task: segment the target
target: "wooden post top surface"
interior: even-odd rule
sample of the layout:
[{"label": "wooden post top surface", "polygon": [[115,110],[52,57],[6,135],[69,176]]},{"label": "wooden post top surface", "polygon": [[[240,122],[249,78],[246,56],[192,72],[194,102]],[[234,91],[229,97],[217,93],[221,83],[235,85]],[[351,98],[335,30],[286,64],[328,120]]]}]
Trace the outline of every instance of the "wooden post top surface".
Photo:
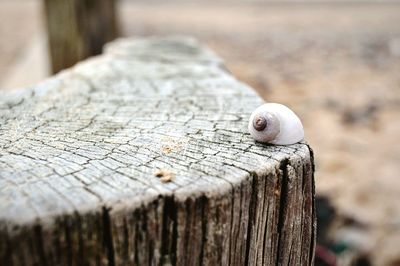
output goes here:
[{"label": "wooden post top surface", "polygon": [[[252,89],[237,80],[224,68],[221,60],[193,39],[185,37],[146,38],[144,39],[120,39],[106,46],[105,54],[85,61],[35,86],[19,91],[3,93],[0,98],[0,230],[10,238],[24,227],[39,224],[42,230],[51,229],[58,220],[68,216],[74,217],[108,210],[109,216],[132,212],[158,199],[168,197],[179,203],[198,198],[224,198],[259,176],[272,183],[271,192],[279,204],[279,195],[293,189],[301,199],[303,205],[312,199],[312,189],[306,192],[309,196],[300,196],[312,182],[311,178],[297,182],[291,179],[301,179],[312,172],[312,160],[309,147],[304,143],[287,146],[273,146],[256,143],[247,132],[248,119],[252,111],[263,102]],[[171,182],[163,182],[155,173],[161,169],[172,175]],[[106,258],[113,261],[117,260],[114,253]],[[312,233],[312,209],[309,214]],[[311,239],[308,246],[314,247]],[[282,176],[290,181],[282,181]]]}]

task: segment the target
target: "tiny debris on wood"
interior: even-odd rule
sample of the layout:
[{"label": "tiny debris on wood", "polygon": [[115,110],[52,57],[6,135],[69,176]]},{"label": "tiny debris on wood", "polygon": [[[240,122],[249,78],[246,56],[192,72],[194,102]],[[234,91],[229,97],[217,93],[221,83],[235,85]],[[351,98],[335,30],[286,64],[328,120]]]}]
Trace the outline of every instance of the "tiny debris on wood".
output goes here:
[{"label": "tiny debris on wood", "polygon": [[169,154],[174,151],[177,152],[181,151],[186,141],[187,140],[180,139],[176,139],[169,137],[164,137],[162,140],[162,152],[165,154]]},{"label": "tiny debris on wood", "polygon": [[174,173],[171,171],[167,169],[159,169],[153,174],[157,177],[160,178],[161,182],[166,183],[172,181],[173,176],[174,178]]}]

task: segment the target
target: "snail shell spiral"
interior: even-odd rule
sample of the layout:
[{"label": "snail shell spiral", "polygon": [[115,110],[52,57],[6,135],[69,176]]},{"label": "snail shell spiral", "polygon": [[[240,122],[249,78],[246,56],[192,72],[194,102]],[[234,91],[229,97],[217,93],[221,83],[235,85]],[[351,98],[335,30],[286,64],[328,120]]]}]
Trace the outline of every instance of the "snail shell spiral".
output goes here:
[{"label": "snail shell spiral", "polygon": [[288,145],[296,143],[304,139],[304,131],[302,123],[295,113],[287,107],[281,104],[273,103],[266,103],[259,107],[251,114],[248,126],[249,133],[256,141],[279,145]]}]

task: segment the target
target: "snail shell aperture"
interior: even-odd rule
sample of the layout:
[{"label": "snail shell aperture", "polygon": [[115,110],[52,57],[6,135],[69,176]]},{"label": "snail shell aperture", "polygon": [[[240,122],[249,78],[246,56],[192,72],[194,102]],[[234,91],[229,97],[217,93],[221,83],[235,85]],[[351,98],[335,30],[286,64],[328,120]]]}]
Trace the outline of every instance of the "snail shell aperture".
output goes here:
[{"label": "snail shell aperture", "polygon": [[256,109],[251,115],[248,127],[250,135],[257,141],[279,145],[288,145],[296,143],[304,139],[304,130],[301,121],[295,113],[287,107],[281,104],[273,103],[266,103]]}]

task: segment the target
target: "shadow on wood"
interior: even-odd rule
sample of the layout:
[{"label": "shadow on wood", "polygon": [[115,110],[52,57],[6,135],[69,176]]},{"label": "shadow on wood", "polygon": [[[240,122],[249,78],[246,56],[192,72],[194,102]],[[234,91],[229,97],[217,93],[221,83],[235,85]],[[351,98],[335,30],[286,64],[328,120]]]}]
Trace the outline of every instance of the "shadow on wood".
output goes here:
[{"label": "shadow on wood", "polygon": [[[87,60],[31,89],[3,95],[0,101],[0,265],[93,265],[160,265],[313,265],[315,243],[315,227],[313,157],[311,149],[304,142],[288,146],[272,146],[255,143],[247,132],[247,122],[251,112],[263,102],[252,89],[239,82],[226,71],[221,62],[213,53],[190,38],[171,37],[116,41],[107,46],[106,55]],[[168,179],[160,179],[168,174]]]}]

